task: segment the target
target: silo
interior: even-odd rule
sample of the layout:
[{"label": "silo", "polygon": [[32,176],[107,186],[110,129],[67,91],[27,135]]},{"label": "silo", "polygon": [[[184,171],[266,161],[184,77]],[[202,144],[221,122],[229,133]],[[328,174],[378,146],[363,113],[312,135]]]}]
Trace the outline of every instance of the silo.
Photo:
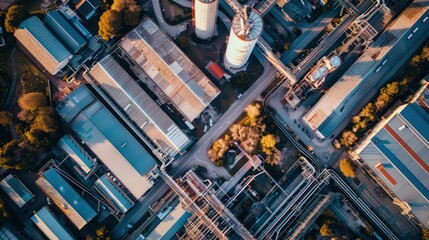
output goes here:
[{"label": "silo", "polygon": [[244,66],[247,62],[258,39],[262,33],[263,29],[263,23],[261,15],[257,11],[253,9],[248,6],[244,6],[242,10],[237,13],[234,17],[232,21],[230,34],[224,60],[226,66],[233,68],[240,68]]},{"label": "silo", "polygon": [[219,0],[194,0],[194,11],[195,29],[195,33],[198,38],[203,39],[207,39],[211,38],[214,34],[216,25],[217,15]]}]

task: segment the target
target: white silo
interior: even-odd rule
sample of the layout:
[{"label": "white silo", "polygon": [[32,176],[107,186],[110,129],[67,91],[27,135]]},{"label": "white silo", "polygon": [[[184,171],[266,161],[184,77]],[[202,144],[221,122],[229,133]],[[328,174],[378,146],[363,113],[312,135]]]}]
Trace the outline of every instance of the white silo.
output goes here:
[{"label": "white silo", "polygon": [[194,0],[194,11],[195,29],[195,33],[198,38],[203,39],[207,39],[211,38],[214,34],[216,25],[217,15],[219,0]]},{"label": "white silo", "polygon": [[250,56],[255,45],[263,31],[263,23],[261,15],[255,10],[250,8],[249,6],[244,6],[242,10],[237,13],[234,17],[231,24],[231,30],[225,55],[224,61],[226,66],[233,68],[240,68],[244,66],[247,62]]}]

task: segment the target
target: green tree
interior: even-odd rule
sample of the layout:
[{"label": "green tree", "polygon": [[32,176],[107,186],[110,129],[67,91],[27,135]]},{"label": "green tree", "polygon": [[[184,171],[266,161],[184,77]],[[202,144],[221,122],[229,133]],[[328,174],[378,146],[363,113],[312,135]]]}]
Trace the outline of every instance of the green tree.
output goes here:
[{"label": "green tree", "polygon": [[326,222],[325,222],[320,229],[320,232],[321,236],[327,237],[332,236],[334,235],[333,231],[330,227],[330,224]]},{"label": "green tree", "polygon": [[123,20],[120,12],[119,12],[115,10],[107,10],[107,11],[103,13],[98,24],[99,26],[99,35],[105,40],[107,40],[113,37],[118,35],[120,33]]},{"label": "green tree", "polygon": [[340,160],[340,165],[339,163],[340,170],[343,174],[346,177],[355,178],[356,176],[355,172],[355,168],[351,161],[345,158]]},{"label": "green tree", "polygon": [[12,123],[12,117],[13,117],[12,113],[5,111],[1,111],[0,114],[0,125],[5,126],[6,126]]},{"label": "green tree", "polygon": [[38,108],[46,105],[47,103],[46,97],[45,97],[43,93],[37,92],[31,92],[23,95],[18,99],[18,103],[21,109],[30,111],[34,111],[38,109]]},{"label": "green tree", "polygon": [[29,14],[25,6],[21,5],[12,5],[8,10],[6,14],[5,21],[5,29],[7,32],[14,33],[19,26],[23,20],[27,18]]}]

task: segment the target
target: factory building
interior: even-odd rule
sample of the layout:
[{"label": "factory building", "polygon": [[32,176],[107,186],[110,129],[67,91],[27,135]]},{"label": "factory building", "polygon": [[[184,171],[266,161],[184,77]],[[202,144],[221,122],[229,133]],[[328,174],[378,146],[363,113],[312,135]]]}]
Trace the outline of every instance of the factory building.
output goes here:
[{"label": "factory building", "polygon": [[252,52],[254,47],[262,33],[264,28],[262,17],[257,11],[253,9],[248,6],[246,6],[234,16],[232,21],[230,33],[224,61],[226,66],[232,68],[240,68],[244,66],[247,62]]},{"label": "factory building", "polygon": [[92,78],[104,92],[113,99],[120,108],[131,120],[137,128],[141,130],[163,155],[168,157],[169,159],[173,159],[180,154],[183,154],[192,142],[189,138],[160,107],[112,57],[108,55],[94,66],[88,73]]},{"label": "factory building", "polygon": [[82,85],[71,93],[58,105],[56,109],[60,116],[64,121],[74,131],[76,135],[97,158],[111,173],[129,192],[137,200],[150,189],[154,183],[153,179],[157,177],[157,169],[158,163],[155,159],[143,146],[95,96],[86,85]]},{"label": "factory building", "polygon": [[395,203],[401,207],[405,213],[411,212],[426,228],[429,227],[429,130],[429,89],[426,88],[420,98],[415,102],[401,106],[392,114],[386,119],[382,120],[374,129],[354,150],[360,160],[368,166],[373,174],[381,181],[383,186],[387,187],[387,192],[391,193]]},{"label": "factory building", "polygon": [[80,230],[98,214],[86,201],[66,180],[58,171],[53,168],[49,168],[49,169],[42,173],[40,177],[36,181],[36,183],[42,190],[74,225]]},{"label": "factory building", "polygon": [[[428,6],[425,0],[418,0],[411,3],[393,23],[385,31],[346,72],[339,81],[332,86],[329,90],[313,107],[302,119],[303,123],[314,132],[317,137],[321,139],[329,138],[344,120],[348,117],[350,117],[353,110],[372,89],[381,87],[394,73],[391,68],[405,62],[418,47],[415,43],[429,37],[428,24],[422,21],[427,15]],[[410,48],[415,49],[410,52]]]},{"label": "factory building", "polygon": [[130,62],[131,67],[140,80],[150,87],[165,101],[171,104],[187,121],[192,122],[221,92],[210,80],[171,40],[151,19],[147,18],[138,26],[124,37],[119,44],[119,46],[125,59]]},{"label": "factory building", "polygon": [[31,53],[50,74],[54,75],[67,65],[73,55],[70,52],[54,35],[44,24],[40,19],[35,16],[32,16],[20,24],[19,28],[15,31],[14,35],[20,44]]},{"label": "factory building", "polygon": [[78,31],[68,20],[64,15],[64,13],[58,10],[48,12],[45,16],[44,21],[47,26],[51,29],[72,53],[75,54],[85,47],[87,43],[86,39],[81,35]]},{"label": "factory building", "polygon": [[194,4],[193,8],[195,27],[195,33],[198,38],[203,39],[209,39],[214,36],[216,28],[217,15],[219,0],[194,0],[193,3]]},{"label": "factory building", "polygon": [[52,212],[45,206],[35,213],[31,218],[32,221],[39,229],[48,239],[57,240],[75,240],[76,238],[69,232]]},{"label": "factory building", "polygon": [[16,204],[21,208],[26,204],[31,201],[34,197],[34,196],[31,192],[17,177],[10,174],[4,178],[0,182],[0,186],[2,189],[13,201]]}]

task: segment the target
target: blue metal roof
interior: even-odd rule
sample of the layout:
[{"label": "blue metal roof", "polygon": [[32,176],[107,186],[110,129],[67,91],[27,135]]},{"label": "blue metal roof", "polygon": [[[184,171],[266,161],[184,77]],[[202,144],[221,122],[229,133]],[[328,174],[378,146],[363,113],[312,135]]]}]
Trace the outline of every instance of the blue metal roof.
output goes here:
[{"label": "blue metal roof", "polygon": [[127,212],[132,206],[132,205],[129,200],[125,197],[124,197],[123,193],[118,190],[109,180],[106,175],[102,175],[95,183],[99,188],[103,192],[109,197],[120,210],[123,213]]},{"label": "blue metal roof", "polygon": [[5,191],[8,196],[20,207],[24,205],[34,197],[34,195],[25,187],[21,181],[14,176],[10,174],[4,178],[0,183],[1,188]]},{"label": "blue metal roof", "polygon": [[152,156],[115,117],[99,100],[98,101],[86,86],[82,85],[67,96],[63,102],[57,106],[58,113],[77,135],[91,150],[112,172],[137,199],[148,190],[152,185],[142,179],[145,175],[158,165],[156,161]]},{"label": "blue metal roof", "polygon": [[70,135],[67,135],[60,139],[61,140],[57,143],[70,157],[74,161],[78,164],[81,169],[87,174],[90,172],[95,165],[86,152],[84,152],[82,148],[81,149]]},{"label": "blue metal roof", "polygon": [[67,202],[69,208],[73,208],[87,223],[94,218],[97,214],[92,208],[74,189],[54,168],[51,168],[46,171],[43,174],[44,179],[55,189],[57,193],[61,195]]},{"label": "blue metal roof", "polygon": [[405,109],[401,111],[400,115],[424,138],[428,143],[429,141],[429,132],[428,128],[429,124],[429,115],[418,103],[414,102],[406,107]]},{"label": "blue metal roof", "polygon": [[375,138],[373,142],[378,148],[390,161],[413,185],[426,199],[429,199],[429,189],[416,177],[414,173],[412,173],[406,165],[389,149],[389,144],[391,149],[392,143]]},{"label": "blue metal roof", "polygon": [[26,20],[21,23],[20,28],[25,29],[45,48],[48,53],[59,62],[61,62],[67,58],[72,55],[62,43],[51,33],[38,17],[32,16]]},{"label": "blue metal roof", "polygon": [[70,234],[57,219],[52,212],[50,212],[48,208],[45,206],[37,212],[31,217],[31,219],[36,226],[50,239],[72,240],[76,238]]},{"label": "blue metal roof", "polygon": [[80,50],[85,46],[86,46],[87,42],[84,38],[71,24],[63,15],[59,10],[49,11],[45,16],[44,21],[52,30],[65,44],[73,53],[77,53]]},{"label": "blue metal roof", "polygon": [[189,212],[185,212],[177,221],[172,227],[168,229],[168,231],[159,239],[162,240],[168,240],[172,239],[179,230],[183,227],[187,220],[192,214]]}]

